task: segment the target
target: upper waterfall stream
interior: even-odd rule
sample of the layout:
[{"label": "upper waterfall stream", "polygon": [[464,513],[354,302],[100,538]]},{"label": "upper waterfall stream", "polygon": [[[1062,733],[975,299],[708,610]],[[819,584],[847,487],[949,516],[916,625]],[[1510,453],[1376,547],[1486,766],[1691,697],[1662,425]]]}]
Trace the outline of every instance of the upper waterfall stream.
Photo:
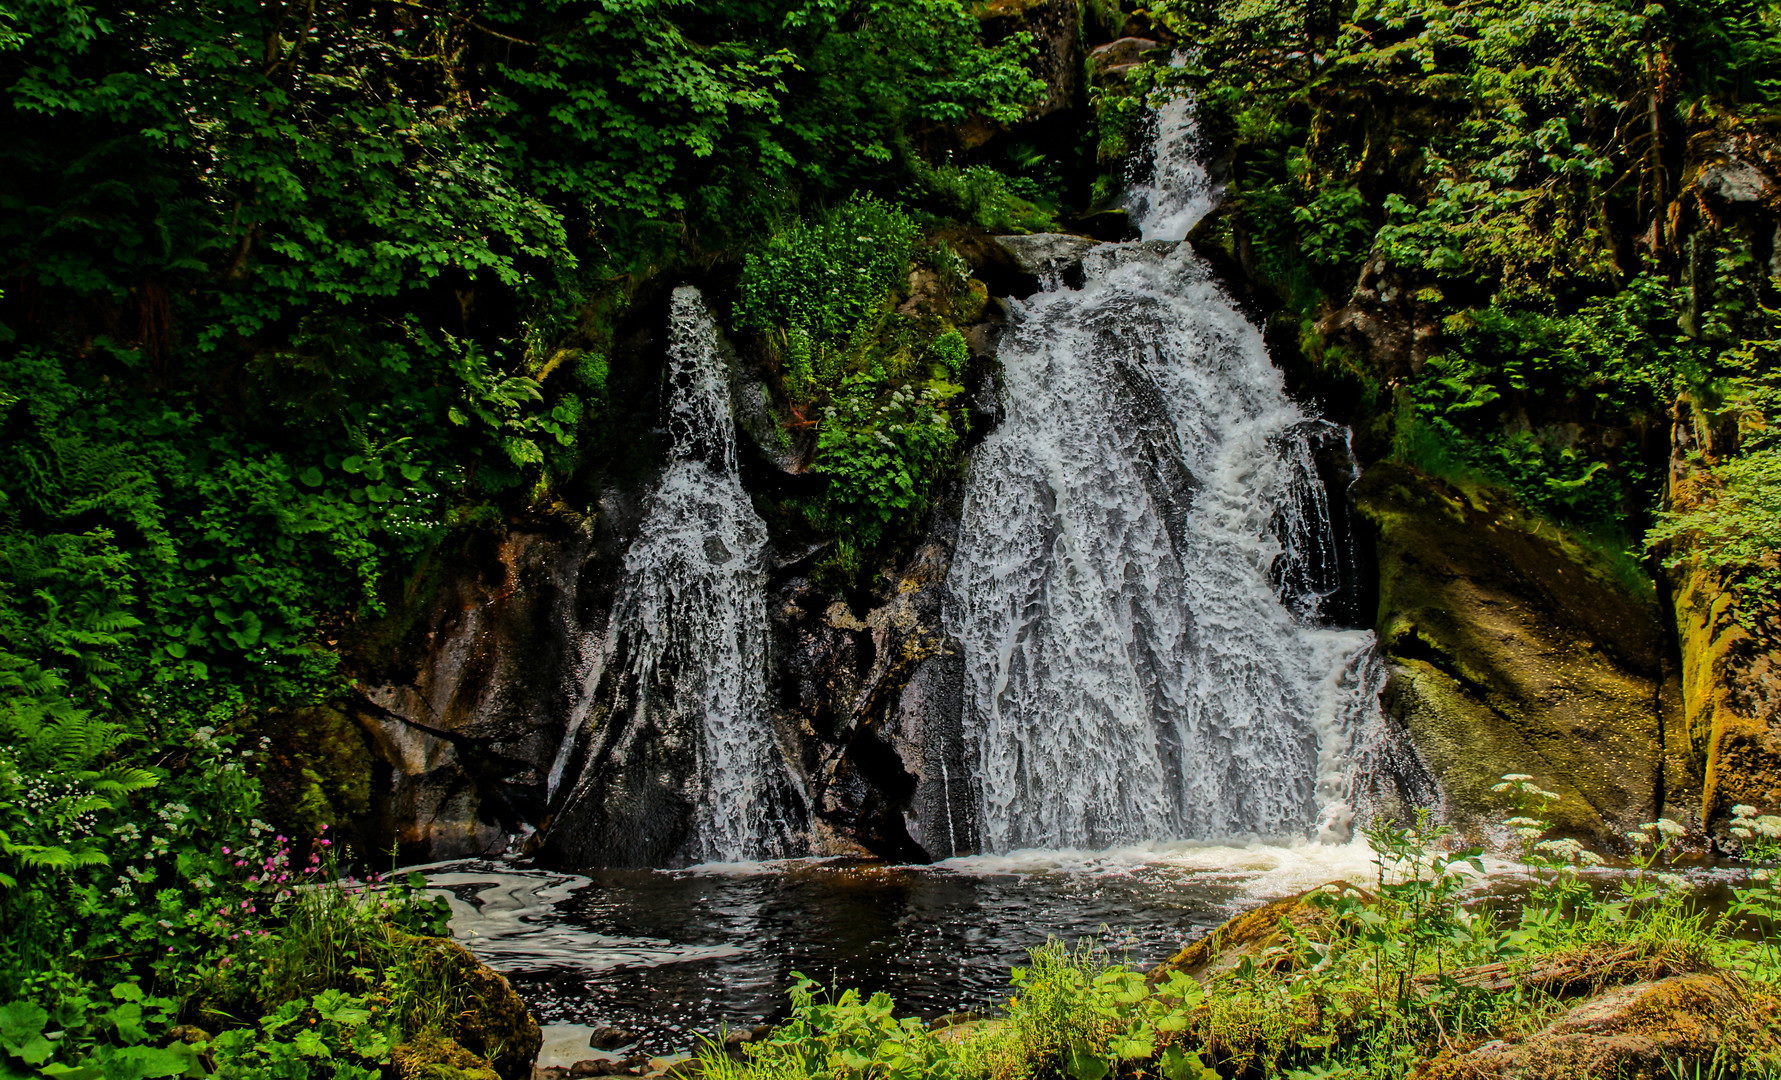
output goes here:
[{"label": "upper waterfall stream", "polygon": [[1160,114],[1151,181],[1135,187],[1131,208],[1145,240],[1098,245],[1084,254],[1076,288],[1054,267],[1039,294],[1017,303],[999,349],[1005,418],[971,457],[961,536],[948,583],[947,625],[963,649],[967,674],[966,727],[977,753],[988,849],[1095,847],[1174,838],[1302,835],[1324,815],[1341,818],[1351,738],[1376,703],[1370,632],[1327,629],[1314,622],[1331,552],[1328,506],[1310,455],[1312,430],[1326,426],[1291,401],[1257,331],[1213,281],[1208,267],[1181,239],[1214,202],[1211,186],[1196,159],[1191,107],[1176,101]]}]

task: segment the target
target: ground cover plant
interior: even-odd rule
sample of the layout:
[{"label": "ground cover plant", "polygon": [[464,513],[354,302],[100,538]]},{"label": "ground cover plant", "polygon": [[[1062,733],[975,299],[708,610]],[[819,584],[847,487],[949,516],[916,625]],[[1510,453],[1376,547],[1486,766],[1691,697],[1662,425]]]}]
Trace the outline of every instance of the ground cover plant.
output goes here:
[{"label": "ground cover plant", "polygon": [[[1682,827],[1664,819],[1630,833],[1631,865],[1609,888],[1589,878],[1603,860],[1574,840],[1551,837],[1541,809],[1557,797],[1517,774],[1498,786],[1521,806],[1507,824],[1519,845],[1524,900],[1493,907],[1470,896],[1467,887],[1482,869],[1477,848],[1455,847],[1450,831],[1424,817],[1406,828],[1383,822],[1368,831],[1377,877],[1367,884],[1331,883],[1286,907],[1277,906],[1221,961],[1218,948],[1187,951],[1193,973],[1168,965],[1146,974],[1104,951],[1052,942],[1015,973],[1001,1014],[958,1026],[898,1017],[890,995],[824,988],[801,976],[792,990],[793,1018],[737,1061],[714,1045],[700,1055],[704,1075],[732,1080],[778,1077],[866,1078],[1162,1077],[1175,1080],[1254,1075],[1304,1080],[1441,1075],[1440,1065],[1493,1038],[1528,1036],[1576,1003],[1578,990],[1707,969],[1729,972],[1755,1001],[1781,993],[1781,819],[1741,805],[1734,830],[1747,871],[1728,911],[1714,917],[1697,905],[1692,887],[1669,863]],[[1674,1062],[1678,1076],[1767,1077],[1781,1072],[1781,1046],[1749,1026],[1722,1045]]]}]

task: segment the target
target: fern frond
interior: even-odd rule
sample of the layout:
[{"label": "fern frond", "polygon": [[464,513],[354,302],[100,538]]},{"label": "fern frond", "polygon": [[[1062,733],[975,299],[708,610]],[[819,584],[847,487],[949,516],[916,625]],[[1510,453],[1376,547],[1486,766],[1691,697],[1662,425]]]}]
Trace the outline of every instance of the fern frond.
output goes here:
[{"label": "fern frond", "polygon": [[160,777],[153,771],[135,766],[113,765],[100,772],[87,782],[94,791],[117,795],[125,795],[152,788],[158,784]]}]

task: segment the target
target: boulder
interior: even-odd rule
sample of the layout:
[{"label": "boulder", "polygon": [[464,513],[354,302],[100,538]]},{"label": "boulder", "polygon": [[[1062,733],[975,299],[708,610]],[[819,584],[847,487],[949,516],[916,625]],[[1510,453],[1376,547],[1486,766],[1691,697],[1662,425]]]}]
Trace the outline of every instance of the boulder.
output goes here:
[{"label": "boulder", "polygon": [[1678,679],[1666,666],[1666,644],[1655,596],[1620,578],[1605,561],[1519,506],[1502,490],[1439,480],[1407,465],[1386,462],[1370,468],[1352,490],[1358,510],[1374,526],[1379,570],[1377,629],[1390,673],[1382,698],[1388,717],[1401,727],[1443,790],[1451,815],[1463,825],[1501,816],[1510,807],[1492,788],[1504,773],[1525,773],[1564,798],[1545,811],[1568,834],[1606,840],[1661,814],[1687,816],[1699,790],[1684,756]]},{"label": "boulder", "polygon": [[1096,47],[1089,52],[1086,65],[1091,78],[1098,85],[1113,79],[1118,79],[1148,58],[1150,54],[1161,47],[1157,41],[1147,38],[1131,36],[1123,37]]},{"label": "boulder", "polygon": [[451,1017],[452,1042],[480,1059],[506,1080],[520,1080],[528,1076],[543,1044],[541,1029],[526,1005],[504,977],[479,961],[464,947],[446,938],[409,939],[423,947],[417,951],[420,984],[441,987],[461,1009]]},{"label": "boulder", "polygon": [[1566,1011],[1548,1026],[1518,1041],[1497,1039],[1460,1054],[1445,1053],[1417,1071],[1417,1080],[1482,1080],[1493,1077],[1541,1080],[1586,1076],[1609,1076],[1632,1080],[1679,1075],[1674,1068],[1704,1065],[1716,1060],[1738,1062],[1755,1052],[1774,1050],[1776,1044],[1777,1003],[1774,998],[1749,992],[1725,973],[1709,972],[1688,974],[1611,988]]},{"label": "boulder", "polygon": [[1715,195],[1726,203],[1761,203],[1769,192],[1772,186],[1765,172],[1740,152],[1742,148],[1732,141],[1723,141],[1712,147],[1708,164],[1701,168],[1694,181],[1702,191]]},{"label": "boulder", "polygon": [[993,238],[995,242],[1023,272],[1036,276],[1042,280],[1063,274],[1079,264],[1086,253],[1101,243],[1093,238],[1053,233],[1027,235],[1000,235]]},{"label": "boulder", "polygon": [[1205,983],[1249,959],[1257,969],[1287,970],[1294,960],[1282,947],[1289,939],[1285,926],[1313,941],[1330,941],[1339,929],[1338,917],[1310,898],[1327,892],[1358,891],[1349,882],[1339,881],[1315,889],[1275,900],[1234,917],[1202,937],[1190,943],[1148,973],[1151,982],[1161,982],[1171,971],[1179,971]]}]

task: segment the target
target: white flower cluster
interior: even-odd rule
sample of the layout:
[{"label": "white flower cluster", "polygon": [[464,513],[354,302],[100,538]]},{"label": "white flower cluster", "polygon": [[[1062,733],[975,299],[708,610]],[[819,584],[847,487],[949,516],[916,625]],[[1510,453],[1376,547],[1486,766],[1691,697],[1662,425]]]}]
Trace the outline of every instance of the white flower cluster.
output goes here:
[{"label": "white flower cluster", "polygon": [[1533,839],[1543,834],[1548,826],[1546,822],[1523,816],[1507,818],[1504,824],[1514,830],[1518,836],[1524,839]]},{"label": "white flower cluster", "polygon": [[1585,867],[1592,868],[1602,865],[1604,861],[1600,855],[1585,848],[1581,842],[1574,839],[1573,838],[1541,840],[1533,846],[1536,851],[1552,859],[1580,864]]},{"label": "white flower cluster", "polygon": [[1494,793],[1506,793],[1517,790],[1521,792],[1551,801],[1558,801],[1563,797],[1558,794],[1541,788],[1532,782],[1533,778],[1527,774],[1504,774],[1501,778],[1502,782],[1490,788]]},{"label": "white flower cluster", "polygon": [[1637,830],[1630,830],[1624,834],[1636,847],[1651,843],[1666,843],[1670,840],[1681,837],[1686,832],[1682,825],[1668,818],[1664,818],[1656,821],[1641,824]]},{"label": "white flower cluster", "polygon": [[1781,816],[1773,815],[1758,815],[1756,808],[1745,804],[1740,804],[1733,807],[1733,820],[1730,832],[1733,837],[1743,840],[1749,840],[1759,837],[1766,839],[1781,839]]}]

